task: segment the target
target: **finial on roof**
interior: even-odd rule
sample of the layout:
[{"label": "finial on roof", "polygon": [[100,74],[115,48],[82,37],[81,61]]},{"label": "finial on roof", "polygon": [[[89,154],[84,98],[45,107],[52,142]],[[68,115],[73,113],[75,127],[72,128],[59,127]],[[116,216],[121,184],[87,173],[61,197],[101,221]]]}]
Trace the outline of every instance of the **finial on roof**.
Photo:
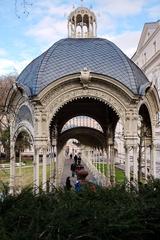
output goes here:
[{"label": "finial on roof", "polygon": [[[96,17],[93,11],[91,11],[91,9],[84,7],[81,6],[73,10],[70,14],[68,18],[68,37],[75,38],[95,38],[97,33],[97,26]],[[80,1],[83,3],[83,0]]]}]

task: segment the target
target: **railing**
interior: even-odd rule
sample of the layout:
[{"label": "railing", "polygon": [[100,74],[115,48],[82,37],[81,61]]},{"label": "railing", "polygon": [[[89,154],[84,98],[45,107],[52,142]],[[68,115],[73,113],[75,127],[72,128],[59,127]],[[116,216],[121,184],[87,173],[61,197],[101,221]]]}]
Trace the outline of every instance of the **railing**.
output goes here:
[{"label": "railing", "polygon": [[98,169],[92,164],[91,160],[84,156],[82,157],[83,161],[83,162],[89,170],[93,177],[94,177],[95,181],[95,183],[102,186],[106,186],[107,182],[107,179],[105,175],[98,171]]}]

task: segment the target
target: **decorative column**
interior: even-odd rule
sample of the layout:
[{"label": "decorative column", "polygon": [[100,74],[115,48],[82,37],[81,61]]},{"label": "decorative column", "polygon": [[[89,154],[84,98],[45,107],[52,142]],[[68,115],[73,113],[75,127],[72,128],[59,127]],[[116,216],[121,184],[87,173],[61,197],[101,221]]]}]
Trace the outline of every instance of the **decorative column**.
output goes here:
[{"label": "decorative column", "polygon": [[133,148],[133,178],[136,182],[138,179],[138,168],[137,153],[137,145],[134,145]]},{"label": "decorative column", "polygon": [[111,184],[110,179],[110,145],[108,145],[107,150],[107,185],[110,185]]},{"label": "decorative column", "polygon": [[113,143],[110,147],[111,155],[110,153],[111,165],[111,176],[110,180],[112,185],[116,184],[115,183],[115,161],[114,150],[114,146]]},{"label": "decorative column", "polygon": [[45,192],[46,190],[47,177],[46,172],[47,174],[46,170],[47,160],[46,162],[47,158],[46,160],[47,150],[45,146],[43,149],[43,156],[42,171],[42,188]]},{"label": "decorative column", "polygon": [[83,18],[84,16],[82,14],[82,20],[81,33],[81,37],[84,38],[84,31]]},{"label": "decorative column", "polygon": [[105,162],[104,153],[104,149],[102,149],[101,152],[101,158],[102,170],[102,174],[105,175]]},{"label": "decorative column", "polygon": [[13,194],[14,194],[15,190],[15,176],[16,178],[15,174],[16,172],[15,165],[15,144],[13,140],[12,140],[10,144],[10,193]]},{"label": "decorative column", "polygon": [[51,145],[50,148],[49,158],[50,164],[50,177],[49,175],[50,183],[50,192],[52,189],[52,187],[51,187],[53,183],[53,154],[54,152]]},{"label": "decorative column", "polygon": [[55,154],[56,154],[55,158],[55,162],[56,170],[55,169],[56,173],[55,180],[56,180],[55,185],[56,183],[56,187],[59,187],[60,183],[60,172],[61,174],[60,167],[59,157],[61,157],[59,155],[60,153],[57,148],[57,145],[55,145]]},{"label": "decorative column", "polygon": [[148,177],[147,163],[147,147],[145,143],[144,150],[144,171],[145,179],[146,183],[148,179],[147,175]]},{"label": "decorative column", "polygon": [[77,36],[77,17],[75,13],[74,17],[75,21],[74,28],[75,26],[74,35],[75,39]]},{"label": "decorative column", "polygon": [[125,147],[125,176],[128,181],[130,181],[130,166],[129,151],[129,147],[127,144]]},{"label": "decorative column", "polygon": [[88,29],[87,36],[88,37],[90,38],[91,36],[91,25],[90,27],[91,23],[91,16],[89,14],[89,22],[88,27],[87,31]]},{"label": "decorative column", "polygon": [[34,192],[37,193],[39,192],[39,155],[40,149],[39,147],[35,147],[34,150],[34,154],[33,169],[34,174],[33,178],[35,179],[33,179],[34,183]]},{"label": "decorative column", "polygon": [[21,191],[22,185],[22,161],[21,154],[21,150],[20,148],[19,155],[19,187]]},{"label": "decorative column", "polygon": [[154,143],[152,143],[151,148],[151,174],[155,179],[156,177],[156,161],[155,163],[156,159],[156,147]]},{"label": "decorative column", "polygon": [[130,162],[129,149],[132,148],[133,156],[133,177],[135,181],[138,177],[138,163],[137,159],[138,135],[138,121],[139,117],[138,116],[137,105],[130,105],[130,107],[126,112],[124,127],[124,131],[125,135],[124,137],[125,141],[125,175],[126,179],[130,182]]}]

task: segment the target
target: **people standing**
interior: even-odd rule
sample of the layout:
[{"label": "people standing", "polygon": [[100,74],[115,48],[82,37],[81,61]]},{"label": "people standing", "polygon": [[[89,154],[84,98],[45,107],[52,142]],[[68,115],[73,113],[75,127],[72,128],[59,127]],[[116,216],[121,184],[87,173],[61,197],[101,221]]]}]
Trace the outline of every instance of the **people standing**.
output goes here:
[{"label": "people standing", "polygon": [[79,155],[77,159],[78,163],[79,166],[81,163],[81,156]]},{"label": "people standing", "polygon": [[70,177],[68,176],[66,180],[66,188],[67,190],[71,190],[72,186],[70,181]]},{"label": "people standing", "polygon": [[77,166],[77,160],[78,158],[76,154],[75,153],[74,160],[74,161]]},{"label": "people standing", "polygon": [[76,164],[74,163],[71,164],[72,177],[74,177],[75,176]]}]

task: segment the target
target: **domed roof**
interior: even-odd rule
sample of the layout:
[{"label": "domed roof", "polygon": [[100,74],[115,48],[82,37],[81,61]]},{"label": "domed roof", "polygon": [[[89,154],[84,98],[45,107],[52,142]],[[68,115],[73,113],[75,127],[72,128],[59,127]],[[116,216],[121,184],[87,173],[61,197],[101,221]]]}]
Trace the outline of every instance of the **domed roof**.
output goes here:
[{"label": "domed roof", "polygon": [[25,89],[29,96],[35,96],[43,89],[51,83],[56,80],[67,75],[78,73],[86,67],[93,73],[105,75],[115,79],[123,84],[131,90],[135,94],[143,94],[145,88],[149,85],[149,81],[140,69],[113,43],[105,39],[97,38],[67,38],[59,41],[52,45],[49,49],[34,60],[24,69],[17,79],[18,85],[22,86]]}]

